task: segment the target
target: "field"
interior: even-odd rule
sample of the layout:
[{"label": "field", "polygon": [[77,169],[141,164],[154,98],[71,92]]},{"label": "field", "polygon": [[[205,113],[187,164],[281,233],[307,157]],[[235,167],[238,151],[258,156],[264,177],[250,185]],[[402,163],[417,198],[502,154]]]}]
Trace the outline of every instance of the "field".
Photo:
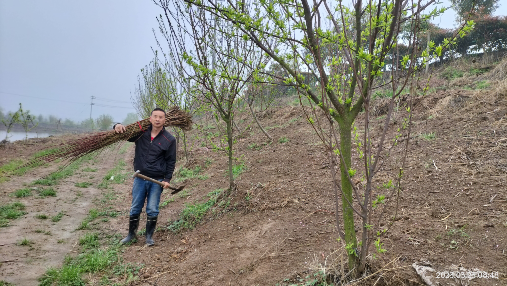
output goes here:
[{"label": "field", "polygon": [[[258,113],[259,120],[274,140],[269,143],[246,112],[239,114],[237,121],[239,128],[246,131],[238,137],[234,152],[237,189],[227,193],[227,159],[223,152],[213,148],[206,136],[219,145],[218,128],[201,122],[205,128],[187,133],[190,141],[189,161],[185,162],[181,147],[175,182],[188,181],[185,190],[173,197],[166,191],[162,196],[154,247],[145,247],[143,236],[130,246],[119,246],[117,242],[127,233],[133,154],[133,145],[129,143],[115,146],[72,163],[60,162],[27,170],[22,174],[11,173],[16,160],[29,158],[46,149],[57,146],[66,138],[56,137],[0,145],[1,224],[0,233],[0,285],[115,285],[325,285],[346,276],[346,248],[336,232],[334,197],[327,152],[307,120],[303,108],[292,98],[285,104]],[[413,268],[413,263],[430,266],[436,271],[475,271],[498,272],[499,279],[433,279],[434,285],[507,285],[507,80],[506,60],[480,76],[470,71],[480,68],[479,64],[454,67],[462,76],[445,76],[450,70],[442,68],[431,80],[428,94],[413,97],[413,119],[397,219],[383,241],[384,253],[369,257],[368,276],[349,285],[426,285]],[[392,146],[392,152],[375,181],[379,188],[396,176],[403,154],[401,146]],[[372,120],[372,133],[379,134],[385,118],[380,97],[374,104],[378,113]],[[401,102],[387,132],[392,139],[406,114]],[[143,212],[139,229],[142,234],[146,217]]]}]

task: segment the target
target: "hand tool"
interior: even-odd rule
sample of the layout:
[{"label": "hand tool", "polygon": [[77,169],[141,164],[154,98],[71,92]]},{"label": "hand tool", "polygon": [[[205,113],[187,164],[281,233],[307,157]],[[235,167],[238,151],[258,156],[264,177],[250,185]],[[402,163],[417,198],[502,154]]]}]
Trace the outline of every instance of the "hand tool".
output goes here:
[{"label": "hand tool", "polygon": [[[137,177],[154,183],[158,184],[163,187],[164,187],[164,184],[161,182],[143,175],[139,173],[141,172],[139,170],[135,172],[132,177],[134,178]],[[184,189],[186,185],[181,185],[176,187],[172,186],[169,186],[169,189],[174,190],[170,193],[172,194],[175,194],[179,192]]]}]

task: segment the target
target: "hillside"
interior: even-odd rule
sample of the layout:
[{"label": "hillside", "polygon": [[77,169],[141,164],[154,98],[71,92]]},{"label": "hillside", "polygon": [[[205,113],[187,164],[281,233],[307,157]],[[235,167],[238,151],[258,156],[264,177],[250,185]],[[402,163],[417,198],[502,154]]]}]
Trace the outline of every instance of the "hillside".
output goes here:
[{"label": "hillside", "polygon": [[[98,243],[94,248],[104,250],[103,256],[114,250],[109,266],[86,271],[83,277],[91,285],[273,285],[323,285],[321,281],[334,282],[345,276],[346,252],[336,230],[334,195],[327,152],[303,113],[310,108],[281,103],[257,115],[274,140],[270,144],[246,112],[238,114],[238,126],[244,131],[235,145],[237,189],[226,195],[223,191],[228,185],[225,153],[214,150],[206,136],[219,145],[218,129],[202,119],[203,129],[195,129],[187,134],[190,141],[189,162],[185,162],[181,146],[176,182],[188,181],[185,191],[177,195],[163,194],[155,247],[145,247],[143,238],[128,247],[118,247],[113,243],[127,233],[132,169],[133,145],[116,146],[78,163],[74,172],[51,186],[58,194],[54,197],[40,196],[43,187],[32,184],[35,180],[57,170],[57,164],[30,170],[22,176],[11,175],[0,181],[2,206],[18,201],[25,205],[24,214],[0,229],[1,253],[0,280],[18,285],[38,285],[36,279],[44,274],[48,266],[59,267],[67,254],[77,258],[79,253],[88,253],[85,236]],[[463,76],[444,78],[450,69],[442,66],[430,80],[428,94],[413,97],[413,120],[397,220],[382,241],[385,253],[370,258],[369,277],[351,285],[425,285],[411,266],[415,262],[433,267],[437,271],[452,271],[458,267],[499,273],[500,279],[474,279],[461,284],[453,279],[438,279],[439,285],[507,285],[507,151],[507,59],[479,76],[470,71],[481,68],[480,64],[452,66],[452,70],[461,71]],[[58,144],[59,137],[0,145],[0,165]],[[404,143],[394,146],[385,146],[392,149],[375,181],[380,186],[398,175]],[[216,202],[193,229],[174,230],[182,225],[174,222],[186,214],[189,222],[210,202]],[[385,116],[382,98],[374,102],[377,117],[372,119],[371,132],[379,135]],[[388,135],[392,138],[406,115],[402,101],[389,127]],[[47,214],[51,218],[60,213],[64,214],[60,222],[38,219],[36,215]],[[33,195],[18,197],[10,195],[22,188],[32,189]],[[144,225],[145,217],[143,213],[140,228]],[[46,277],[60,275],[46,272]],[[31,269],[21,276],[22,270]]]}]

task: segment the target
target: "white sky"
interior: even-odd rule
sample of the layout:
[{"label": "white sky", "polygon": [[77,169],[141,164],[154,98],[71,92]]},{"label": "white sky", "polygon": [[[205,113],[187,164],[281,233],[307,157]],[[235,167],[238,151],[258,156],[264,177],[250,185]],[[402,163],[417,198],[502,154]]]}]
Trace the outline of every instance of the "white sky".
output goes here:
[{"label": "white sky", "polygon": [[[52,115],[77,121],[89,119],[91,96],[95,96],[92,118],[96,118],[102,114],[111,114],[115,121],[121,122],[128,112],[135,112],[130,99],[135,87],[140,70],[153,59],[151,47],[157,49],[152,29],[159,30],[155,17],[163,11],[150,0],[16,0],[0,0],[0,106],[4,112],[17,110],[20,102],[35,115]],[[454,11],[450,10],[433,22],[443,28],[452,28],[456,26]],[[507,15],[507,5],[501,5],[494,15]],[[442,1],[445,5],[449,6],[449,1]]]},{"label": "white sky", "polygon": [[[151,28],[157,28],[156,16],[162,11],[149,0],[88,0],[84,1],[52,0],[0,0],[0,105],[4,112],[17,110],[20,102],[34,114],[53,115],[78,121],[86,120],[90,115],[91,95],[96,97],[92,117],[96,118],[102,114],[111,114],[117,122],[123,120],[128,112],[134,112],[130,98],[135,86],[139,72],[153,58],[152,45],[156,50],[156,43]],[[98,105],[107,105],[116,107],[104,107]]]}]

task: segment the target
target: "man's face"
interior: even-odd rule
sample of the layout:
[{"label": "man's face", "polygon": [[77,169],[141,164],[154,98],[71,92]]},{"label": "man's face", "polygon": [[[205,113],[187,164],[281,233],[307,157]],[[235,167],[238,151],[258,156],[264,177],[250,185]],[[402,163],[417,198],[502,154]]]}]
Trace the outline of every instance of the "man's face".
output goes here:
[{"label": "man's face", "polygon": [[163,126],[165,122],[165,116],[164,112],[157,110],[155,111],[153,111],[150,117],[150,121],[153,126],[158,128]]}]

